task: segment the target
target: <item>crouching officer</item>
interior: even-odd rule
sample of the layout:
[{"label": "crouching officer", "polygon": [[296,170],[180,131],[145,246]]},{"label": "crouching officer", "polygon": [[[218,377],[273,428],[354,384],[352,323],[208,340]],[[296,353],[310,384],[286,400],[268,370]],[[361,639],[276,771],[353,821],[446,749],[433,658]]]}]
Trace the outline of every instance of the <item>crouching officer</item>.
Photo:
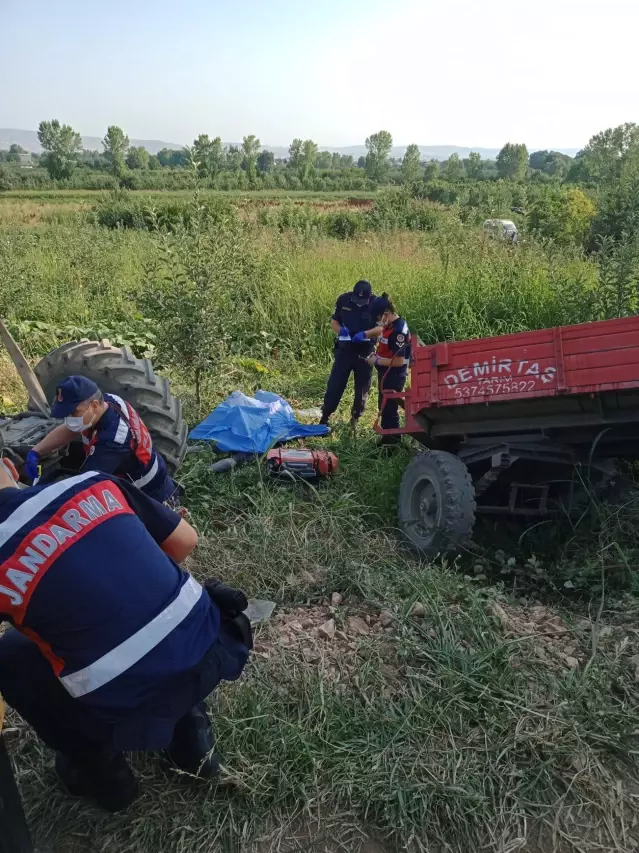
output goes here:
[{"label": "crouching officer", "polygon": [[[396,429],[400,427],[399,411],[401,403],[398,398],[383,398],[383,391],[402,391],[405,385],[411,356],[411,335],[405,319],[399,315],[392,301],[386,292],[379,297],[375,298],[371,307],[373,315],[378,323],[376,327],[355,336],[355,340],[378,340],[376,352],[372,353],[367,360],[370,365],[376,367],[378,376],[378,406],[380,413],[380,424],[383,429]],[[391,445],[399,443],[401,439],[399,434],[382,436],[381,445]]]},{"label": "crouching officer", "polygon": [[371,385],[372,369],[365,359],[372,352],[373,343],[367,340],[354,343],[353,338],[356,334],[371,328],[375,319],[370,311],[373,298],[370,282],[361,279],[355,285],[352,292],[341,294],[337,300],[334,314],[331,319],[331,327],[337,336],[334,351],[334,363],[329,377],[322,410],[320,424],[328,424],[329,418],[337,409],[352,373],[354,377],[354,400],[351,415],[351,423],[355,424],[364,411]]},{"label": "crouching officer", "polygon": [[218,769],[213,736],[203,701],[221,680],[237,680],[244,667],[252,644],[250,626],[243,612],[247,604],[244,594],[216,582],[204,587],[179,566],[197,544],[197,533],[171,509],[155,501],[127,482],[92,470],[49,485],[20,489],[0,462],[0,618],[16,626],[0,636],[0,693],[56,754],[56,771],[70,794],[89,797],[112,812],[127,807],[137,796],[137,782],[122,752],[165,750],[175,765],[187,772],[210,778]]},{"label": "crouching officer", "polygon": [[83,467],[125,478],[156,500],[164,502],[177,498],[177,486],[168,474],[163,457],[154,449],[149,431],[133,407],[115,394],[102,394],[95,382],[83,376],[69,376],[58,388],[51,410],[52,418],[64,420],[64,424],[55,428],[28,453],[24,472],[32,481],[37,477],[40,458],[68,445],[80,432],[87,461]]}]

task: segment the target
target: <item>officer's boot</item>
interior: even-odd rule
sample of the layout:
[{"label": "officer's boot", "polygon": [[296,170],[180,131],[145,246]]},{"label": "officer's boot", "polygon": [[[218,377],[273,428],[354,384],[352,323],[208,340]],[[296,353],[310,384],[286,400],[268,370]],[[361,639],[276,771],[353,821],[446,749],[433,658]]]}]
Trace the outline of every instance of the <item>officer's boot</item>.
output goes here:
[{"label": "officer's boot", "polygon": [[55,768],[58,776],[69,794],[78,797],[84,797],[94,800],[107,811],[116,812],[125,809],[138,797],[139,785],[124,755],[105,747],[94,753],[79,755],[71,758],[60,752],[56,753]]},{"label": "officer's boot", "polygon": [[192,775],[205,779],[209,779],[219,775],[220,769],[219,760],[214,751],[215,741],[210,721],[207,713],[205,704],[201,701],[191,711],[176,724],[172,741],[167,751],[168,758],[179,768]]}]

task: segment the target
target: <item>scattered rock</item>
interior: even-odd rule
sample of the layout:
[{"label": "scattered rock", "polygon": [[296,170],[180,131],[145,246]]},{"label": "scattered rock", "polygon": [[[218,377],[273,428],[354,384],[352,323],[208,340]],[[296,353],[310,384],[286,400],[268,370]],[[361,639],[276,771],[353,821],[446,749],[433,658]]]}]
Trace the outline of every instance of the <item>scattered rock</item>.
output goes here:
[{"label": "scattered rock", "polygon": [[409,616],[417,618],[423,618],[426,614],[426,610],[424,606],[421,602],[415,601],[412,605],[408,613]]},{"label": "scattered rock", "polygon": [[317,632],[319,637],[325,640],[333,640],[336,633],[335,619],[330,619],[322,625],[318,627]]},{"label": "scattered rock", "polygon": [[331,599],[331,605],[334,607],[339,607],[343,602],[343,596],[338,592],[333,592]]},{"label": "scattered rock", "polygon": [[382,610],[379,616],[379,622],[383,628],[388,628],[393,624],[394,618],[392,613],[387,610]]},{"label": "scattered rock", "polygon": [[320,660],[320,654],[314,649],[310,647],[304,647],[302,650],[302,656],[307,663],[314,663]]},{"label": "scattered rock", "polygon": [[305,585],[310,586],[316,585],[317,581],[314,575],[307,571],[303,570],[300,575],[300,579]]},{"label": "scattered rock", "polygon": [[347,624],[348,630],[357,635],[368,635],[370,630],[365,620],[358,616],[352,616],[347,619]]},{"label": "scattered rock", "polygon": [[568,655],[562,655],[563,658],[567,666],[572,669],[575,669],[579,667],[579,663],[578,659],[572,656]]},{"label": "scattered rock", "polygon": [[335,633],[335,638],[343,642],[348,642],[348,636],[344,631],[340,630],[336,630]]}]

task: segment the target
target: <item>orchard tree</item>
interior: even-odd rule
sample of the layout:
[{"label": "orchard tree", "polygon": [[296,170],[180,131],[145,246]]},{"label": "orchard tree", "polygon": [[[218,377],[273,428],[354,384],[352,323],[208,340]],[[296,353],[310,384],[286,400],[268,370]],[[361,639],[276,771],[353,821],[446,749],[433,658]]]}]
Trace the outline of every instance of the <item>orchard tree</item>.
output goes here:
[{"label": "orchard tree", "polygon": [[5,158],[6,162],[20,162],[20,155],[29,153],[26,149],[19,145],[14,143],[15,144],[11,144]]},{"label": "orchard tree", "polygon": [[507,143],[501,150],[497,156],[496,160],[499,177],[510,180],[520,180],[525,177],[529,158],[527,148],[525,144],[519,144]]},{"label": "orchard tree", "polygon": [[143,146],[137,147],[133,146],[129,148],[126,158],[126,164],[129,169],[134,170],[145,170],[149,168],[150,155],[147,149]]},{"label": "orchard tree", "polygon": [[480,180],[483,176],[483,165],[481,155],[477,152],[470,152],[469,156],[465,162],[465,168],[467,177],[473,180]]},{"label": "orchard tree", "polygon": [[417,144],[410,144],[407,148],[401,164],[401,172],[403,184],[411,184],[420,179],[421,174],[420,151]]},{"label": "orchard tree", "polygon": [[365,139],[366,148],[368,152],[365,161],[365,167],[369,178],[379,183],[383,182],[387,175],[389,166],[388,161],[392,148],[393,141],[392,136],[387,130],[382,130]]},{"label": "orchard tree", "polygon": [[463,165],[458,154],[456,153],[452,153],[444,165],[445,176],[449,181],[454,182],[462,179],[463,175]]},{"label": "orchard tree", "polygon": [[69,125],[61,125],[59,121],[55,120],[40,122],[37,134],[40,143],[45,153],[43,159],[50,176],[55,179],[69,179],[77,163],[77,158],[82,149],[82,140],[80,134],[72,129]]},{"label": "orchard tree", "polygon": [[258,155],[257,162],[257,167],[260,173],[264,174],[272,171],[274,165],[275,157],[273,152],[265,150]]},{"label": "orchard tree", "polygon": [[106,134],[102,142],[104,149],[104,155],[109,163],[112,171],[116,177],[120,177],[124,174],[126,154],[129,146],[129,138],[119,126],[109,126]]},{"label": "orchard tree", "polygon": [[244,137],[242,144],[242,155],[243,153],[242,167],[246,172],[251,183],[253,183],[257,175],[257,158],[260,152],[260,140],[254,135]]}]

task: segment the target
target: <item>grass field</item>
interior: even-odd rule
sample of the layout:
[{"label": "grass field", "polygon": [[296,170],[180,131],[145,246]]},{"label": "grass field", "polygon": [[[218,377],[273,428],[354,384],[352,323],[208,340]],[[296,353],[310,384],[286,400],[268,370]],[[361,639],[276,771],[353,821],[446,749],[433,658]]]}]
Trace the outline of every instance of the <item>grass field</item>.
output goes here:
[{"label": "grass field", "polygon": [[[631,851],[639,846],[638,812],[639,652],[634,581],[613,585],[639,559],[637,499],[613,509],[594,504],[579,528],[558,524],[535,531],[493,522],[478,526],[476,549],[455,564],[420,561],[405,548],[395,529],[395,502],[402,471],[415,450],[408,445],[389,460],[375,453],[370,405],[366,423],[355,436],[347,429],[348,401],[344,402],[327,445],[340,455],[340,472],[321,488],[274,489],[255,465],[213,479],[207,454],[192,454],[180,475],[203,542],[190,567],[200,578],[214,574],[279,604],[275,616],[257,635],[255,653],[240,683],[225,686],[210,700],[225,767],[219,786],[194,783],[166,769],[157,756],[135,757],[144,796],[126,815],[110,817],[65,797],[55,786],[51,756],[15,717],[8,739],[34,833],[60,853],[227,853],[358,851],[365,853]],[[566,250],[525,243],[516,250],[490,242],[458,221],[426,233],[374,230],[349,241],[258,226],[253,218],[196,221],[191,231],[171,234],[97,227],[87,217],[85,192],[57,199],[24,195],[0,197],[0,307],[31,359],[68,338],[105,328],[113,339],[134,340],[139,351],[154,347],[156,364],[170,377],[193,424],[232,390],[274,389],[301,408],[320,404],[330,363],[331,335],[327,322],[335,297],[363,276],[392,293],[413,330],[425,341],[460,339],[599,317],[605,310],[597,263]],[[188,344],[175,330],[202,343],[200,400],[196,396]],[[20,406],[20,387],[6,362],[0,362],[0,394]],[[26,222],[20,208],[43,205],[47,215]],[[181,316],[195,306],[198,322]],[[155,309],[159,295],[172,311]],[[66,210],[57,221],[52,207]]]}]

